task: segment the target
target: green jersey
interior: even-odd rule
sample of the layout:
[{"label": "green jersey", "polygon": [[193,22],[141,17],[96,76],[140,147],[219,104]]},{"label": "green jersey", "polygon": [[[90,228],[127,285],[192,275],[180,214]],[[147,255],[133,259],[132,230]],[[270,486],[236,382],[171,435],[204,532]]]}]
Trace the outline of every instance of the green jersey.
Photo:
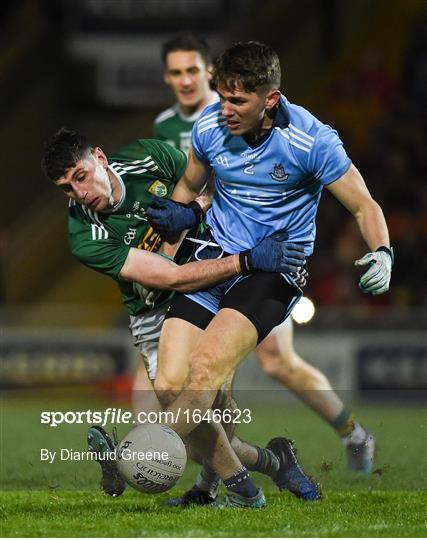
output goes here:
[{"label": "green jersey", "polygon": [[87,266],[111,277],[118,282],[124,302],[131,315],[139,315],[169,301],[172,293],[168,291],[150,290],[136,283],[122,280],[119,275],[131,247],[153,251],[157,250],[161,242],[159,235],[151,229],[144,210],[151,204],[151,195],[162,197],[169,197],[186,168],[186,157],[184,153],[160,141],[140,139],[121,149],[116,153],[108,157],[109,168],[116,176],[122,187],[122,198],[110,213],[97,212],[70,200],[68,227],[70,244],[73,255],[81,262]]},{"label": "green jersey", "polygon": [[[199,117],[202,111],[196,111],[193,115],[185,116],[180,110],[178,103],[158,115],[154,122],[154,136],[155,138],[166,142],[172,146],[181,150],[188,154],[191,147],[191,136],[193,125]],[[212,100],[209,104],[218,101],[218,94],[212,92]]]}]

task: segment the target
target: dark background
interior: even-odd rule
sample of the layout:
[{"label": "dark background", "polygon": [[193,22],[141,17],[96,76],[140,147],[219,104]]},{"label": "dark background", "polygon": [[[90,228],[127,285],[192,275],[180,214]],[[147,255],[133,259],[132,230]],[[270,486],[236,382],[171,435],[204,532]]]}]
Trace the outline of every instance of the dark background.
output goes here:
[{"label": "dark background", "polygon": [[283,71],[282,90],[291,101],[301,105],[338,130],[350,156],[363,175],[373,195],[384,210],[397,256],[390,293],[377,297],[363,295],[356,286],[360,273],[352,263],[367,251],[352,217],[326,192],[322,199],[317,220],[318,233],[315,254],[309,261],[310,281],[306,294],[314,300],[318,313],[311,324],[320,328],[363,327],[422,328],[425,324],[426,287],[427,193],[426,183],[427,9],[426,1],[314,0],[287,1],[139,0],[23,0],[19,2],[2,0],[0,11],[0,74],[2,191],[0,220],[2,321],[5,326],[22,327],[48,325],[112,327],[127,324],[114,283],[80,266],[69,254],[66,233],[67,203],[42,175],[38,162],[45,139],[63,125],[83,131],[108,153],[136,138],[151,137],[153,118],[175,100],[162,81],[160,46],[168,37],[186,29],[197,30],[208,38],[216,52],[239,39],[260,39],[272,45],[280,55]]}]

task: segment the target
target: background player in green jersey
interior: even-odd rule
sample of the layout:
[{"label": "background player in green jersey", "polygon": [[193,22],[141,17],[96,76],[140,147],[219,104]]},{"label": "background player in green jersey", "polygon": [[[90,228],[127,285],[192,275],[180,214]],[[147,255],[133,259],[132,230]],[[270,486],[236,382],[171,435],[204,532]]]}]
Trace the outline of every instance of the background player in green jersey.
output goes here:
[{"label": "background player in green jersey", "polygon": [[[239,273],[239,256],[230,256],[222,259],[189,263],[179,266],[169,258],[156,253],[162,240],[149,226],[145,210],[150,204],[152,195],[159,197],[169,197],[186,168],[186,155],[181,151],[157,140],[138,140],[107,157],[101,148],[91,145],[84,135],[62,128],[47,143],[42,160],[42,167],[46,175],[70,200],[68,225],[70,246],[74,256],[85,265],[111,277],[117,282],[130,316],[130,329],[141,352],[144,363],[139,367],[134,385],[134,411],[160,411],[161,407],[153,392],[151,381],[156,377],[158,341],[163,321],[173,290],[182,291],[196,290],[226,279]],[[291,244],[269,239],[250,251],[254,269],[269,271],[294,271],[305,263],[303,250],[297,246],[293,249]],[[268,449],[254,447],[237,439],[239,456],[248,468],[267,474],[274,479],[279,468],[290,467],[295,461],[294,456],[278,458]],[[112,461],[100,461],[103,472],[103,488],[110,495],[120,495],[124,489],[124,483]],[[99,427],[89,429],[89,444],[112,444],[106,433]],[[200,477],[198,484],[207,487],[203,492],[208,498],[205,502],[210,502],[211,483]],[[304,497],[304,485],[297,490],[289,488],[298,496]],[[186,375],[185,370],[181,369],[179,389]],[[313,485],[301,470],[302,479],[307,478],[308,490]],[[223,430],[221,425],[212,425],[212,430]],[[174,259],[183,259],[179,249]]]},{"label": "background player in green jersey", "polygon": [[[275,329],[256,349],[257,358],[266,373],[291,390],[333,427],[347,450],[348,465],[351,470],[368,472],[372,469],[375,446],[375,439],[356,421],[353,413],[345,407],[341,399],[332,388],[330,382],[322,372],[305,361],[295,350],[293,342],[293,325],[292,320],[289,316],[285,322]],[[191,129],[205,106],[219,99],[217,94],[211,90],[211,53],[208,45],[203,38],[190,34],[174,37],[162,46],[162,58],[165,70],[164,81],[170,86],[177,100],[175,105],[161,113],[154,122],[154,136],[186,152],[191,148]],[[370,463],[368,469],[365,463]]]},{"label": "background player in green jersey", "polygon": [[203,38],[190,34],[186,34],[177,37],[165,43],[162,49],[162,60],[165,68],[164,77],[165,83],[171,87],[177,99],[177,103],[159,114],[154,122],[154,137],[167,142],[173,146],[182,150],[187,153],[191,146],[191,133],[193,125],[204,108],[211,103],[219,100],[218,95],[210,87],[212,65],[210,48]]}]

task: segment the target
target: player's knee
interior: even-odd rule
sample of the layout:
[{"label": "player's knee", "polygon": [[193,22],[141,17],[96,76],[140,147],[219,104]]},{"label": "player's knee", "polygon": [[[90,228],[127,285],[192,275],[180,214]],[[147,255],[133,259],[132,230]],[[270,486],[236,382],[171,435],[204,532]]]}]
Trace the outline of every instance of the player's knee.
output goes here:
[{"label": "player's knee", "polygon": [[299,358],[293,350],[289,350],[285,352],[274,351],[274,353],[270,352],[271,353],[260,352],[259,356],[263,369],[268,376],[279,381],[283,384],[292,384],[299,370]]},{"label": "player's knee", "polygon": [[180,393],[181,389],[180,385],[176,385],[174,381],[160,375],[156,379],[154,383],[154,389],[158,399],[162,406],[165,407],[169,406],[178,396]]},{"label": "player's knee", "polygon": [[292,389],[297,385],[300,378],[301,371],[300,369],[301,365],[297,362],[293,362],[288,365],[286,369],[284,369],[280,376],[281,376],[281,380],[283,384]]},{"label": "player's knee", "polygon": [[154,384],[155,390],[169,391],[173,391],[178,393],[182,390],[184,381],[177,375],[169,371],[163,370],[158,372]]},{"label": "player's knee", "polygon": [[160,390],[156,392],[157,396],[158,399],[163,408],[165,408],[172,404],[176,399],[178,397],[179,393],[175,391],[161,390]]}]

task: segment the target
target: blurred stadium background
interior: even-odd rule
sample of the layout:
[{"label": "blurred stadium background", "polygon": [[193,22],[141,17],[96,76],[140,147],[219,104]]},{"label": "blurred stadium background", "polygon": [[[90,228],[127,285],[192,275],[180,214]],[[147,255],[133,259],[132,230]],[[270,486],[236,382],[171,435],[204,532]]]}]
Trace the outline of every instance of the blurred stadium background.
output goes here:
[{"label": "blurred stadium background", "polygon": [[[377,298],[361,294],[357,287],[358,272],[352,262],[366,251],[350,215],[325,193],[319,210],[316,251],[309,264],[310,280],[306,293],[317,309],[310,322],[295,329],[300,353],[325,370],[339,389],[352,391],[357,399],[372,389],[421,391],[427,389],[426,331],[427,269],[427,196],[426,171],[427,22],[425,1],[339,0],[266,1],[236,0],[24,0],[17,2],[4,0],[1,4],[1,61],[0,65],[2,121],[0,128],[3,176],[0,234],[1,251],[0,282],[2,340],[1,383],[3,388],[95,380],[125,374],[134,358],[127,332],[127,319],[113,281],[80,266],[70,255],[66,239],[66,204],[61,194],[44,179],[38,166],[43,141],[63,124],[84,131],[108,152],[135,138],[150,137],[154,117],[174,100],[162,81],[160,46],[167,38],[184,29],[195,29],[206,36],[216,51],[239,39],[267,40],[280,54],[284,74],[282,88],[291,101],[301,104],[338,129],[355,164],[361,170],[373,194],[385,211],[397,257],[390,293]],[[241,374],[243,385],[259,377],[254,363]]]},{"label": "blurred stadium background", "polygon": [[[62,125],[79,129],[108,152],[136,138],[151,137],[153,118],[174,100],[162,82],[161,42],[187,28],[204,34],[216,51],[240,39],[261,39],[279,51],[284,74],[282,88],[290,100],[304,106],[338,130],[349,153],[386,215],[397,257],[390,292],[380,297],[365,296],[356,288],[359,274],[352,263],[367,251],[349,214],[325,192],[319,209],[316,251],[309,264],[310,280],[306,293],[316,308],[312,320],[296,328],[297,350],[325,372],[342,395],[356,405],[377,404],[370,418],[411,405],[417,409],[418,459],[425,468],[426,443],[425,402],[427,386],[427,180],[427,2],[419,0],[281,0],[60,0],[2,0],[0,8],[0,94],[1,112],[0,138],[3,172],[0,223],[0,322],[2,329],[0,383],[4,399],[11,397],[12,413],[25,396],[47,396],[47,389],[92,384],[112,402],[128,395],[130,375],[136,359],[120,297],[112,281],[79,265],[69,254],[66,230],[67,202],[43,177],[38,164],[43,142]],[[239,369],[236,387],[259,389],[255,399],[268,401],[277,385],[262,374],[253,357]]]}]

